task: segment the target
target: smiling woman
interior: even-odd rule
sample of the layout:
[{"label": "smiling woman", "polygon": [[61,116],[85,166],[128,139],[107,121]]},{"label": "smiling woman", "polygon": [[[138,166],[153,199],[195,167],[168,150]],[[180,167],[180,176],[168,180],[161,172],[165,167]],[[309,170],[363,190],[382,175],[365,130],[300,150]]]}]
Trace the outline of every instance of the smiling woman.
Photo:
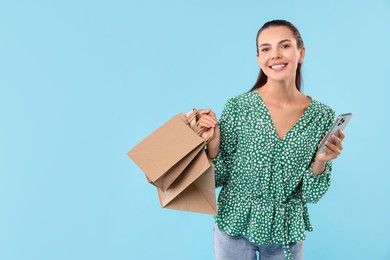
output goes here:
[{"label": "smiling woman", "polygon": [[[284,20],[276,20],[265,23],[262,27],[258,32],[256,38],[256,46],[257,54],[256,56],[261,68],[262,66],[260,61],[260,57],[266,57],[265,53],[269,52],[272,46],[269,42],[260,43],[259,47],[259,37],[260,33],[267,29],[282,30],[288,30],[287,34],[289,34],[289,39],[284,39],[279,42],[277,47],[284,49],[288,48],[292,45],[296,46],[296,48],[302,50],[302,54],[303,56],[301,62],[299,62],[296,68],[295,84],[297,89],[300,91],[301,83],[302,83],[301,66],[304,57],[305,51],[304,44],[301,36],[297,28],[292,24]],[[259,88],[266,84],[267,80],[267,74],[264,73],[263,69],[260,70],[257,81],[251,90],[254,90]],[[273,39],[272,32],[271,34],[271,40]],[[260,56],[259,54],[263,54]]]},{"label": "smiling woman", "polygon": [[327,191],[330,185],[332,166],[332,160],[338,156],[342,149],[343,131],[333,138],[335,144],[327,144],[325,152],[315,155],[319,143],[334,122],[336,112],[332,108],[300,92],[301,78],[301,67],[305,54],[305,48],[298,30],[289,22],[282,20],[274,20],[266,23],[258,32],[256,39],[257,59],[260,69],[257,81],[250,91],[228,100],[218,123],[211,109],[202,111],[198,127],[215,128],[214,136],[207,145],[207,152],[215,166],[216,187],[222,187],[218,200],[218,214],[215,218],[214,235],[215,256],[217,260],[254,260],[257,251],[261,259],[303,259],[305,232],[313,230],[308,213],[307,203],[316,203]]},{"label": "smiling woman", "polygon": [[[288,39],[283,39],[285,40],[281,40],[274,48],[275,48],[277,52],[280,47],[282,53],[283,52],[289,53],[287,51],[291,44],[294,44]],[[289,64],[282,61],[277,61],[279,62],[274,62],[268,66],[270,68],[275,71],[281,71]],[[264,43],[260,45],[261,52],[264,53],[261,57],[264,59],[264,57],[268,57],[265,54],[269,54],[272,49],[271,50],[272,45],[268,43]],[[268,64],[264,64],[265,66]],[[260,56],[258,55],[257,55],[258,57]]]}]

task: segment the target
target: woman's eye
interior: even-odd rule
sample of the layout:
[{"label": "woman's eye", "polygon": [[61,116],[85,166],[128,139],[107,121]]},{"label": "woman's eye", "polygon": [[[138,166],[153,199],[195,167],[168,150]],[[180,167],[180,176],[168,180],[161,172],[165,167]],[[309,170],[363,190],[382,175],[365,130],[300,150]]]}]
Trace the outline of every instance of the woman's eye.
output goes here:
[{"label": "woman's eye", "polygon": [[260,51],[265,52],[269,50],[268,48],[265,48]]},{"label": "woman's eye", "polygon": [[283,45],[282,48],[289,48],[289,45],[285,44],[287,45]]}]

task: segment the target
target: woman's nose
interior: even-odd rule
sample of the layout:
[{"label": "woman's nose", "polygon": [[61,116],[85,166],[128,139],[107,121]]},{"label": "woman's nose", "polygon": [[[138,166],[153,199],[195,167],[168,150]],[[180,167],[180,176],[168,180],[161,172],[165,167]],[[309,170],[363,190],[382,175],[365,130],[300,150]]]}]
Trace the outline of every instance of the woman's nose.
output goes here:
[{"label": "woman's nose", "polygon": [[272,55],[271,58],[274,59],[280,58],[281,56],[280,52],[278,48],[277,48],[272,51]]}]

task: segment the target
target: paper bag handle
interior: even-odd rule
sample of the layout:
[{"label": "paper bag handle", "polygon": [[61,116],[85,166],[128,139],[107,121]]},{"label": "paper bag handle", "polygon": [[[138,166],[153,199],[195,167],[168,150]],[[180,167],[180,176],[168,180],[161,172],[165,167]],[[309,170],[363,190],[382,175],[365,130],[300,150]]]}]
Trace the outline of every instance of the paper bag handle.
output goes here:
[{"label": "paper bag handle", "polygon": [[191,112],[186,114],[186,119],[185,123],[189,125],[195,118],[196,120],[199,114],[199,111],[197,109],[193,108]]}]

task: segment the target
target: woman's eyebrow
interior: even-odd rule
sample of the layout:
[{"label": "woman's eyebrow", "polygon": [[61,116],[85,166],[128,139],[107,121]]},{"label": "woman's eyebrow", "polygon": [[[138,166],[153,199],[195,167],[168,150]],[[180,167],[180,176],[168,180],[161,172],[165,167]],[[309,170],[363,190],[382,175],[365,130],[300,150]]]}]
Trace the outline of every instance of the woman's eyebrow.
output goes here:
[{"label": "woman's eyebrow", "polygon": [[[283,39],[285,40],[281,40],[278,44],[285,43],[283,42],[290,41],[291,43],[291,40],[287,39]],[[270,46],[270,44],[268,43],[264,43],[260,45],[259,48],[263,46]]]}]

